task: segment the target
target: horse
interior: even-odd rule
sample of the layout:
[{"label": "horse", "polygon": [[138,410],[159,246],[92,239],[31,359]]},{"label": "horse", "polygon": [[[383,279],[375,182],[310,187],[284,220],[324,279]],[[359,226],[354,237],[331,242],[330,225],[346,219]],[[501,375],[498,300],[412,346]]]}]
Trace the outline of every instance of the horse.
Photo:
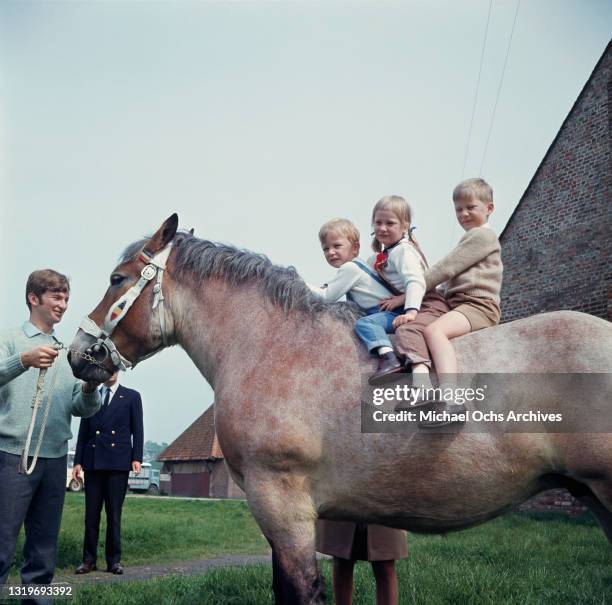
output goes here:
[{"label": "horse", "polygon": [[[434,434],[361,433],[360,420],[361,377],[373,371],[374,362],[354,337],[352,325],[359,313],[348,303],[325,304],[315,297],[293,268],[276,267],[264,256],[204,240],[178,230],[178,215],[172,214],[151,237],[134,242],[124,252],[101,302],[83,321],[70,348],[70,361],[75,377],[102,383],[118,368],[125,369],[168,346],[180,344],[215,391],[215,428],[230,474],[245,493],[250,509],[272,549],[274,595],[277,604],[323,604],[324,588],[315,557],[315,522],[317,518],[376,523],[417,532],[442,533],[472,526],[503,514],[541,490],[565,486],[591,509],[612,543],[612,433],[474,433]],[[612,326],[602,319],[576,312],[562,311],[536,315],[465,336],[455,341],[460,372],[593,372],[605,377],[606,393],[586,392],[579,402],[557,392],[544,394],[560,412],[582,406],[586,414],[595,400],[609,407]],[[530,403],[533,395],[519,392],[515,393]]]}]

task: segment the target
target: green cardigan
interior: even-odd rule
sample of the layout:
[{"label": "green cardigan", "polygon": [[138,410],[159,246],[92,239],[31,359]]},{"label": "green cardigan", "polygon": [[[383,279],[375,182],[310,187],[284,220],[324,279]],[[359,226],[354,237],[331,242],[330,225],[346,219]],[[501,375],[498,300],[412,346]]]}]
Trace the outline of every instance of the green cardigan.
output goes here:
[{"label": "green cardigan", "polygon": [[[36,368],[24,369],[19,354],[39,346],[52,346],[58,342],[54,332],[47,335],[27,320],[22,327],[0,332],[0,451],[20,455],[24,446],[32,412],[32,404],[40,371]],[[40,452],[41,457],[56,458],[66,455],[71,437],[71,416],[89,417],[100,409],[101,399],[97,388],[91,393],[84,393],[81,388],[84,383],[74,378],[66,356],[66,351],[62,350],[46,374],[42,399],[42,406],[38,412],[30,452],[30,456],[34,452],[51,384],[55,381],[51,406]]]}]

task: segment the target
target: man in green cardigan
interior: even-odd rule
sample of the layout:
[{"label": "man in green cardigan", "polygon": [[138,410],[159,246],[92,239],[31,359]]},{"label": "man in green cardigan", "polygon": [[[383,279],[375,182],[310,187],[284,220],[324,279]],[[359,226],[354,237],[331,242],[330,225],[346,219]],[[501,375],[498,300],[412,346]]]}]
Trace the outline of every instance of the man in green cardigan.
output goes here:
[{"label": "man in green cardigan", "polygon": [[[101,401],[96,385],[75,380],[64,352],[53,347],[59,343],[53,327],[60,322],[67,307],[70,293],[68,278],[55,271],[48,269],[34,272],[29,276],[26,287],[26,303],[30,311],[29,320],[19,327],[0,333],[0,585],[5,583],[12,563],[18,534],[23,524],[25,528],[24,560],[21,570],[22,584],[49,584],[52,580],[56,566],[57,545],[66,485],[66,458],[71,431],[71,416],[88,417],[98,411]],[[40,409],[32,435],[30,456],[37,446],[47,403],[51,401],[37,463],[31,474],[24,473],[20,463],[32,414],[32,403],[36,390],[39,370],[48,367]],[[33,602],[51,602],[43,598]]]}]

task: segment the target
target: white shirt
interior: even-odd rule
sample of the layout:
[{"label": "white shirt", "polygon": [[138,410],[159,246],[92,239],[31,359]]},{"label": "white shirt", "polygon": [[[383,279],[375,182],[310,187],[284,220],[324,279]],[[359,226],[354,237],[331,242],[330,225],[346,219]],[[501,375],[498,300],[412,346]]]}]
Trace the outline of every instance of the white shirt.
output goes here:
[{"label": "white shirt", "polygon": [[[367,309],[378,306],[381,300],[391,297],[392,293],[374,279],[354,262],[349,261],[339,268],[334,278],[324,287],[309,286],[312,292],[318,295],[326,302],[336,302],[343,296],[350,292],[354,302],[362,308]],[[359,261],[371,269],[372,265],[363,261]]]},{"label": "white shirt", "polygon": [[116,392],[119,385],[119,384],[118,380],[115,384],[110,387],[106,387],[105,385],[101,385],[100,389],[100,393],[102,400],[103,405],[106,396],[107,388],[110,388],[111,393],[109,399],[108,404],[110,407],[110,404]]},{"label": "white shirt", "polygon": [[[384,278],[400,291],[406,294],[404,309],[420,309],[422,299],[426,291],[424,272],[427,268],[421,255],[408,238],[403,238],[399,243],[392,247],[388,254],[387,264],[383,271]],[[376,258],[375,254],[368,259],[368,266],[373,269]]]}]

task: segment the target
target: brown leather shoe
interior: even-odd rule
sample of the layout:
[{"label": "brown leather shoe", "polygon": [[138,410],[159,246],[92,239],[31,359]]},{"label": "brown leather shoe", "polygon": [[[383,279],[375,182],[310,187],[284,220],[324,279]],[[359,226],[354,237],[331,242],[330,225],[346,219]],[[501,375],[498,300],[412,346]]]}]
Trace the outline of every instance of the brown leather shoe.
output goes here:
[{"label": "brown leather shoe", "polygon": [[391,374],[403,371],[403,365],[395,353],[392,351],[383,354],[379,356],[377,371],[369,378],[368,383],[372,386],[382,383],[385,377]]},{"label": "brown leather shoe", "polygon": [[418,426],[425,429],[436,428],[457,424],[463,424],[465,421],[467,410],[463,404],[450,403],[445,401],[446,402],[435,402],[433,410],[436,419],[429,421],[426,420],[419,422]]},{"label": "brown leather shoe", "polygon": [[121,563],[116,563],[106,569],[108,570],[107,571],[116,575],[121,575],[124,573],[124,569]]},{"label": "brown leather shoe", "polygon": [[76,568],[75,573],[76,574],[86,574],[97,570],[97,568],[94,562],[83,562]]}]

